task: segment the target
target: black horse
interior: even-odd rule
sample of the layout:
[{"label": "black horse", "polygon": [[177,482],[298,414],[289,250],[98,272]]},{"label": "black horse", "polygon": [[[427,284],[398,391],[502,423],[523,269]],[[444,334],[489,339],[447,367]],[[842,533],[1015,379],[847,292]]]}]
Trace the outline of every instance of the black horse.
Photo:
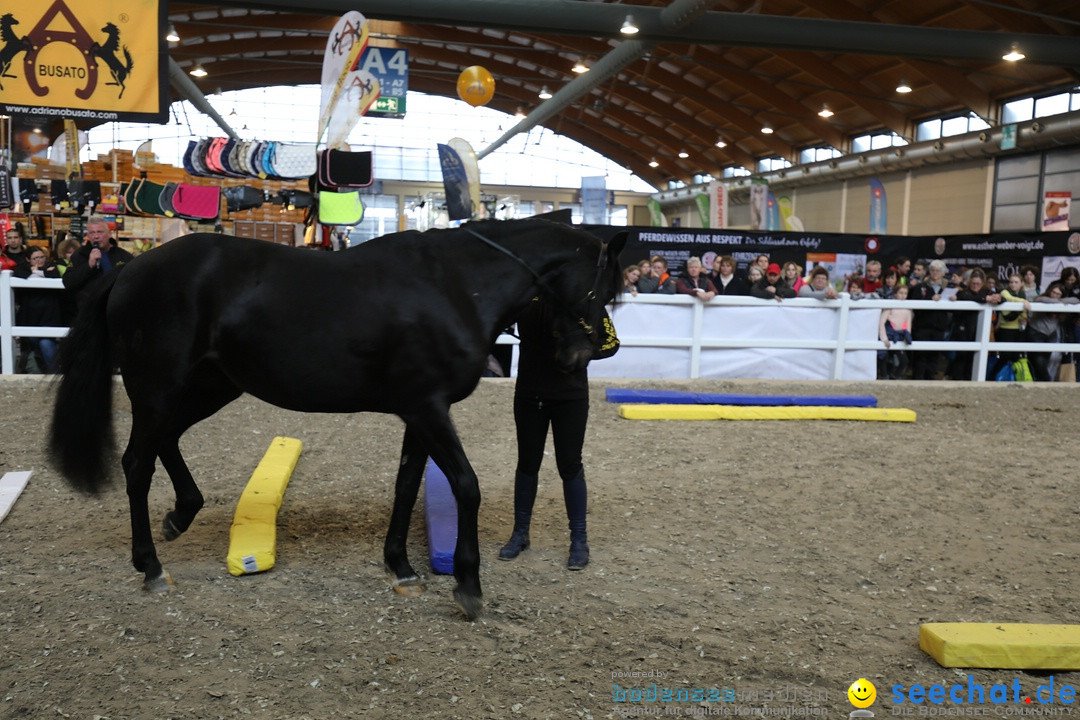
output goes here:
[{"label": "black horse", "polygon": [[397,414],[406,424],[384,559],[398,592],[411,595],[424,589],[405,552],[409,522],[428,455],[445,471],[457,501],[459,534],[454,558],[455,598],[469,619],[480,612],[477,479],[449,417],[449,407],[475,390],[494,340],[538,294],[557,308],[550,330],[560,340],[556,363],[569,370],[582,367],[594,354],[606,303],[613,299],[619,282],[617,257],[627,237],[622,232],[606,245],[588,233],[544,220],[474,222],[459,229],[391,234],[338,254],[299,250],[255,240],[201,233],[177,240],[105,275],[90,292],[61,351],[62,375],[50,431],[50,450],[56,465],[74,487],[93,493],[106,484],[112,438],[112,376],[118,366],[132,407],[132,429],[122,460],[131,510],[133,563],[150,590],[165,590],[172,583],[155,553],[147,498],[157,456],[167,471],[176,494],[175,508],[164,516],[164,537],[171,541],[187,530],[204,501],[177,447],[183,432],[246,392],[286,409],[314,412],[370,411]]},{"label": "black horse", "polygon": [[105,84],[118,86],[120,91],[117,99],[121,99],[126,88],[126,80],[131,74],[134,64],[131,54],[126,46],[120,47],[120,29],[114,24],[110,22],[100,29],[108,36],[103,46],[95,42],[91,45],[90,55],[103,60],[109,68],[113,81]]},{"label": "black horse", "polygon": [[19,39],[12,26],[19,24],[11,13],[5,13],[0,19],[0,89],[3,89],[2,78],[14,78],[18,77],[8,72],[14,59],[19,53],[28,52],[34,49],[33,43],[25,36]]}]

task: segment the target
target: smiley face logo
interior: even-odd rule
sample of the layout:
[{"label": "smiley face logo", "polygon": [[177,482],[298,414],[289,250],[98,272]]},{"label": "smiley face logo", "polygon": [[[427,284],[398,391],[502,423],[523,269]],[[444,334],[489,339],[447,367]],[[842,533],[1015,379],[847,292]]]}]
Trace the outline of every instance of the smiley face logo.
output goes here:
[{"label": "smiley face logo", "polygon": [[876,688],[871,682],[864,678],[860,678],[852,683],[847,692],[850,703],[857,708],[866,708],[873,704],[876,698]]}]

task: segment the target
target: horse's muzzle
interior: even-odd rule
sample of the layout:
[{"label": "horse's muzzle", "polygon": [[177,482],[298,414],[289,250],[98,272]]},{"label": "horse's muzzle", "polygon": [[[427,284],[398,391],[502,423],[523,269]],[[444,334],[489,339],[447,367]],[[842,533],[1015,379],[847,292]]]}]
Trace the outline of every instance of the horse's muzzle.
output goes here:
[{"label": "horse's muzzle", "polygon": [[580,371],[587,366],[593,355],[593,348],[591,343],[576,344],[560,348],[555,357],[557,363],[564,372],[573,373]]}]

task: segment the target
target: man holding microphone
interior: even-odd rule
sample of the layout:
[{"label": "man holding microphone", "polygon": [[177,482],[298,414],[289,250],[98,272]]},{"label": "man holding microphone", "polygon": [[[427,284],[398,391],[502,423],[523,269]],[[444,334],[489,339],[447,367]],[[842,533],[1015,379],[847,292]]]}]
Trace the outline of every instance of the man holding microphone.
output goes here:
[{"label": "man holding microphone", "polygon": [[100,277],[113,268],[132,261],[133,255],[114,244],[108,223],[103,217],[93,216],[86,221],[86,242],[71,258],[72,266],[63,274],[63,283],[66,291],[75,294],[80,298],[95,279]]}]

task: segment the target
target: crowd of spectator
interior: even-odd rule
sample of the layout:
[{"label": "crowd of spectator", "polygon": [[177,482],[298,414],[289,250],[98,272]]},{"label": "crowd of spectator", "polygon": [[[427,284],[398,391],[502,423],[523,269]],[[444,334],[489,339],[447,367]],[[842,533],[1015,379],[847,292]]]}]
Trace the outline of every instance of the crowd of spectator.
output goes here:
[{"label": "crowd of spectator", "polygon": [[[740,295],[779,301],[789,298],[837,299],[841,290],[854,299],[880,299],[976,302],[995,306],[1006,301],[1024,303],[1024,309],[993,313],[992,341],[1054,343],[1080,341],[1080,313],[1032,312],[1032,303],[1080,304],[1080,270],[1064,267],[1060,277],[1041,289],[1038,267],[1025,265],[1001,287],[980,268],[956,268],[951,272],[942,260],[926,261],[899,257],[888,269],[872,258],[861,271],[849,274],[835,283],[824,266],[814,266],[804,278],[804,269],[792,261],[781,265],[760,254],[742,273],[731,255],[716,256],[711,271],[704,273],[700,258],[688,258],[685,275],[672,279],[666,259],[658,255],[624,270],[624,293],[635,295],[642,293],[688,294],[706,302],[718,295]],[[972,380],[974,352],[907,351],[904,346],[916,341],[975,341],[978,312],[890,308],[882,311],[878,334],[886,349],[878,352],[878,378],[892,378]],[[1074,379],[1076,357],[1054,353],[1000,352],[992,357],[989,373],[992,378],[1000,367],[1024,359],[1035,381],[1058,380],[1063,363],[1070,372],[1060,374],[1066,379]]]},{"label": "crowd of spectator", "polygon": [[[795,261],[780,265],[761,253],[741,272],[732,255],[718,255],[707,271],[698,257],[688,258],[684,272],[677,277],[670,271],[667,259],[658,255],[625,268],[623,275],[625,294],[686,294],[706,303],[718,296],[746,296],[779,301],[791,298],[836,299],[842,291],[852,299],[960,300],[992,305],[1008,302],[1022,303],[1025,309],[994,312],[992,340],[1004,342],[1058,343],[1080,341],[1080,313],[1033,311],[1032,304],[1080,304],[1080,270],[1065,266],[1060,277],[1041,288],[1038,268],[1026,264],[1002,283],[979,268],[948,268],[942,260],[926,261],[899,257],[887,268],[873,258],[861,269],[835,281],[824,266],[812,267],[807,274]],[[0,267],[23,279],[63,278],[67,293],[23,288],[16,292],[17,324],[27,326],[61,326],[70,324],[74,311],[73,295],[81,291],[95,272],[131,260],[131,256],[116,246],[109,228],[101,218],[92,218],[87,226],[87,243],[61,236],[53,239],[52,247],[28,246],[21,227],[8,228],[0,254]],[[971,380],[974,352],[905,351],[911,341],[975,341],[978,312],[890,308],[882,311],[878,336],[886,348],[878,352],[879,378],[948,379]],[[990,371],[992,377],[998,366],[1026,359],[1034,380],[1074,379],[1079,354],[1001,352],[994,356]],[[50,372],[56,369],[55,340],[26,338],[20,342],[18,372]]]},{"label": "crowd of spectator", "polygon": [[[43,287],[22,287],[15,290],[15,325],[27,327],[64,327],[70,325],[75,315],[78,296],[101,271],[131,260],[132,256],[116,244],[111,228],[103,217],[90,217],[85,226],[86,243],[59,230],[49,243],[28,243],[21,222],[5,229],[4,241],[0,247],[0,270],[11,270],[13,277],[34,282],[39,280],[62,279],[66,292],[61,292]],[[57,339],[51,338],[19,337],[17,341],[15,369],[19,373],[55,373],[59,370]]]}]

